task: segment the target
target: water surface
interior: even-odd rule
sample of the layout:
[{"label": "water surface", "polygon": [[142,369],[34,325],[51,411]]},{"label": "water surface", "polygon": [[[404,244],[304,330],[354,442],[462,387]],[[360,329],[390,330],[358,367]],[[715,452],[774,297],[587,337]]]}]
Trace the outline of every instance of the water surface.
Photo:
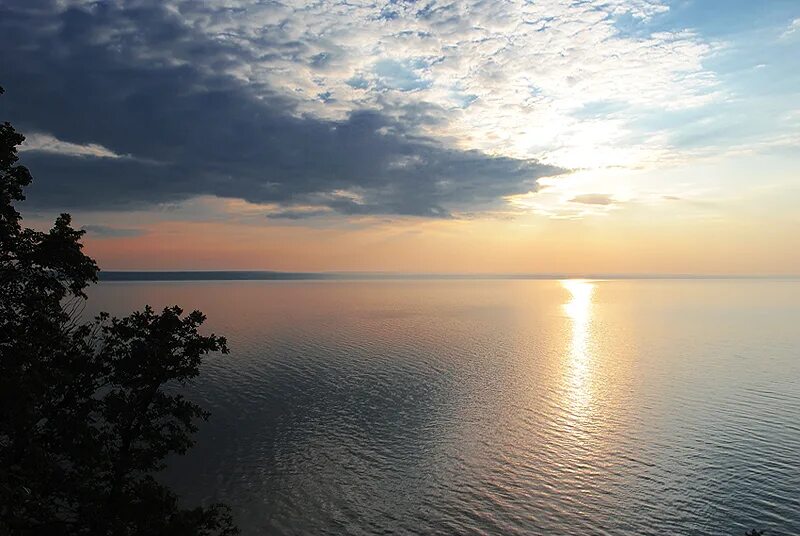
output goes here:
[{"label": "water surface", "polygon": [[192,502],[225,501],[232,505],[244,535],[271,534],[739,534],[754,526],[769,529],[768,535],[800,533],[800,282],[744,280],[554,281],[309,281],[103,282],[91,291],[90,309],[121,314],[147,304],[201,309],[208,315],[208,328],[229,338],[232,354],[210,358],[190,395],[214,413],[198,436],[198,446],[187,456],[173,461],[164,478]]}]

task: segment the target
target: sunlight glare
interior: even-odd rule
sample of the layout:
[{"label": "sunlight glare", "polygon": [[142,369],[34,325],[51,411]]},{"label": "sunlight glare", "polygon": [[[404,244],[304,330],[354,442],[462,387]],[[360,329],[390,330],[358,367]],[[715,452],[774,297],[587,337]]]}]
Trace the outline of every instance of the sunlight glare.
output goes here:
[{"label": "sunlight glare", "polygon": [[563,305],[564,310],[571,321],[571,333],[569,353],[567,366],[568,370],[570,396],[573,408],[577,413],[582,413],[590,401],[591,357],[589,350],[589,337],[591,328],[592,298],[595,285],[591,281],[581,280],[562,280],[561,284],[571,295],[571,300]]}]

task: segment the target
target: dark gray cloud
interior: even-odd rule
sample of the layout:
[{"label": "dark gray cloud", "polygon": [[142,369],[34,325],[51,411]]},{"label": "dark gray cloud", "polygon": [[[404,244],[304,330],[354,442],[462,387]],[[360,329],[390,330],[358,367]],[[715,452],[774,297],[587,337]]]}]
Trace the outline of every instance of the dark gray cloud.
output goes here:
[{"label": "dark gray cloud", "polygon": [[616,202],[611,195],[607,194],[581,194],[583,195],[578,195],[569,200],[571,202],[595,205],[610,205]]},{"label": "dark gray cloud", "polygon": [[134,237],[143,235],[146,231],[142,229],[134,228],[126,228],[114,227],[103,225],[86,225],[81,228],[91,235],[102,238]]},{"label": "dark gray cloud", "polygon": [[288,209],[269,213],[267,216],[269,219],[286,220],[302,220],[311,218],[315,218],[323,216],[330,215],[330,211],[319,209],[306,210],[296,209]]},{"label": "dark gray cloud", "polygon": [[246,47],[202,37],[159,2],[96,3],[90,8],[61,10],[46,0],[10,0],[0,6],[1,77],[7,92],[0,100],[1,113],[23,132],[43,132],[74,144],[98,144],[128,158],[80,158],[43,152],[28,152],[23,157],[36,179],[28,195],[30,205],[49,208],[123,208],[178,201],[202,194],[281,204],[293,215],[293,205],[322,205],[342,214],[396,214],[446,218],[454,211],[496,205],[504,196],[536,189],[536,178],[565,171],[533,161],[486,155],[477,151],[458,150],[413,134],[414,124],[373,112],[355,112],[343,121],[328,121],[300,115],[291,102],[261,84],[246,83],[226,73],[256,59]]}]

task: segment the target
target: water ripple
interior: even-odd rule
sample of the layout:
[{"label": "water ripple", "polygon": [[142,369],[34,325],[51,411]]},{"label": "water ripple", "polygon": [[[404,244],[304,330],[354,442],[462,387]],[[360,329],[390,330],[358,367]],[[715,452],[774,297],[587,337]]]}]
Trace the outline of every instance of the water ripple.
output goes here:
[{"label": "water ripple", "polygon": [[233,354],[210,360],[189,394],[212,410],[213,419],[201,429],[197,448],[187,457],[174,460],[164,477],[190,500],[231,502],[244,534],[396,534],[733,535],[757,526],[776,534],[800,534],[800,313],[800,283],[713,281],[687,282],[418,281],[414,282],[221,283],[115,284],[113,293],[102,283],[92,297],[98,309],[124,309],[135,303],[179,303],[204,310],[213,329],[228,336]]}]

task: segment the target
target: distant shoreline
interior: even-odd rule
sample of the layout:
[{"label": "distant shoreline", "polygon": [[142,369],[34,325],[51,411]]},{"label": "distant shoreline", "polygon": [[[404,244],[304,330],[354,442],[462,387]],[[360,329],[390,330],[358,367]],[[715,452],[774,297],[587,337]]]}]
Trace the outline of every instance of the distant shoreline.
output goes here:
[{"label": "distant shoreline", "polygon": [[527,274],[411,273],[369,272],[290,272],[268,271],[100,271],[100,281],[281,281],[361,281],[422,280],[521,280],[606,279],[618,280],[655,279],[711,280],[715,279],[734,280],[789,280],[800,279],[800,275],[718,275],[672,274]]}]

